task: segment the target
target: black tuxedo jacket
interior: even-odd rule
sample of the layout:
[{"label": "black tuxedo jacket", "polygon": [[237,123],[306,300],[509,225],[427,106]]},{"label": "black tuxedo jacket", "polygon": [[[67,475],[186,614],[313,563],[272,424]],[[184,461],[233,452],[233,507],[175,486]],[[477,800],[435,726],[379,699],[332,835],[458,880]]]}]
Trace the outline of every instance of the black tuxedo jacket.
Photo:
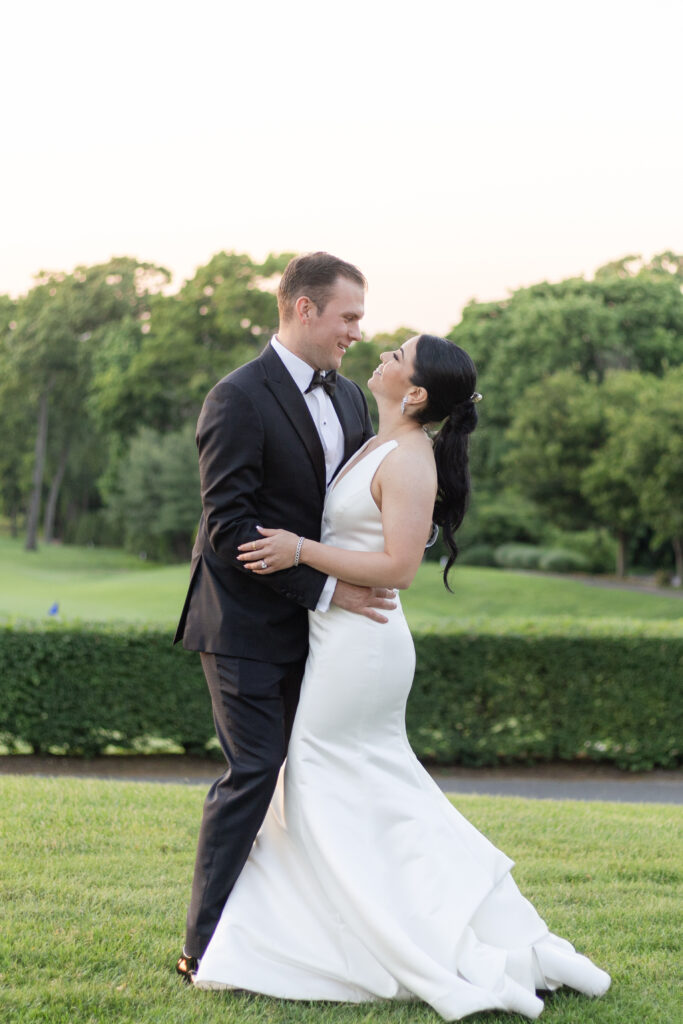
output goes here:
[{"label": "black tuxedo jacket", "polygon": [[[306,655],[308,640],[307,609],[315,609],[327,576],[305,565],[264,576],[254,576],[236,560],[238,544],[260,538],[255,525],[285,529],[318,541],[326,489],[324,456],[320,439],[304,398],[276,352],[268,345],[261,356],[220,380],[206,397],[198,422],[197,437],[203,510],[192,555],[190,585],[174,641],[189,649],[277,663],[295,660]],[[356,384],[340,376],[332,401],[345,434],[344,463],[373,433],[365,398]]]}]

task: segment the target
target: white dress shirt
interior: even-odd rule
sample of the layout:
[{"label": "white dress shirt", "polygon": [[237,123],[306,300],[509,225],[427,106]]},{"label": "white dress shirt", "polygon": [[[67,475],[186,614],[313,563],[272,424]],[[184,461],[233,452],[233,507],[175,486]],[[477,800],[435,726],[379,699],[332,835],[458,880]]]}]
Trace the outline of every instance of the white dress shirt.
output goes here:
[{"label": "white dress shirt", "polygon": [[[274,335],[270,343],[302,394],[306,403],[321,441],[324,455],[326,471],[326,484],[328,488],[333,475],[343,457],[344,451],[344,437],[341,425],[331,399],[321,386],[306,394],[314,372],[310,365],[286,348]],[[337,581],[335,577],[329,576],[319,598],[316,611],[324,612],[328,610]]]}]

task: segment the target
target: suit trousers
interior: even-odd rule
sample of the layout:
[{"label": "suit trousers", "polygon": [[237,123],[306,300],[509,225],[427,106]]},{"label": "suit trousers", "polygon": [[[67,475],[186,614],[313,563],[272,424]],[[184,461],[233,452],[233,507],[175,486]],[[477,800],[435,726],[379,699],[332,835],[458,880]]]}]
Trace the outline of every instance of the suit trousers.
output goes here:
[{"label": "suit trousers", "polygon": [[292,730],[306,658],[288,664],[274,664],[217,654],[202,653],[200,657],[211,696],[216,733],[227,762],[226,770],[210,788],[204,804],[186,929],[185,954],[200,958],[209,942],[230,893],[248,857],[271,800]]}]

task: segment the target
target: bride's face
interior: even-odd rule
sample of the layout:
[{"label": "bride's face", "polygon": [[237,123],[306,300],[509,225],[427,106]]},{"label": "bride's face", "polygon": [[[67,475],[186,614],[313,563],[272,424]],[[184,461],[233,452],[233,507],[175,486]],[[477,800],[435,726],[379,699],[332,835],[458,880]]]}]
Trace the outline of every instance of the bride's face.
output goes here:
[{"label": "bride's face", "polygon": [[380,363],[373,373],[367,384],[374,395],[395,399],[399,403],[413,385],[411,379],[414,373],[415,353],[418,337],[413,337],[407,341],[399,348],[383,352],[380,357]]}]

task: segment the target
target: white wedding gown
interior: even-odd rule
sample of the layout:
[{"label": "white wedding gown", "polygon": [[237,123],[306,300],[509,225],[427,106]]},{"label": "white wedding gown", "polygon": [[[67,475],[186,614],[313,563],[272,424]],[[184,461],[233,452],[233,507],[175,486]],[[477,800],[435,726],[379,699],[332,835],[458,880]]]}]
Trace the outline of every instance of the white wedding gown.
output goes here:
[{"label": "white wedding gown", "polygon": [[[610,977],[549,930],[508,874],[513,864],[452,806],[414,756],[406,737],[404,711],[414,672],[414,647],[400,604],[383,625],[333,606],[326,614],[310,613],[310,650],[289,751],[267,817],[202,960],[195,981],[200,988],[230,987],[291,999],[360,1002],[379,999],[422,999],[449,1021],[488,1009],[514,1011],[535,1019],[544,1006],[535,989],[555,989],[563,983],[592,996],[608,989]],[[322,540],[341,548],[383,551],[381,516],[370,494],[371,477],[397,442],[390,441],[363,457],[331,487],[325,509]]]}]

